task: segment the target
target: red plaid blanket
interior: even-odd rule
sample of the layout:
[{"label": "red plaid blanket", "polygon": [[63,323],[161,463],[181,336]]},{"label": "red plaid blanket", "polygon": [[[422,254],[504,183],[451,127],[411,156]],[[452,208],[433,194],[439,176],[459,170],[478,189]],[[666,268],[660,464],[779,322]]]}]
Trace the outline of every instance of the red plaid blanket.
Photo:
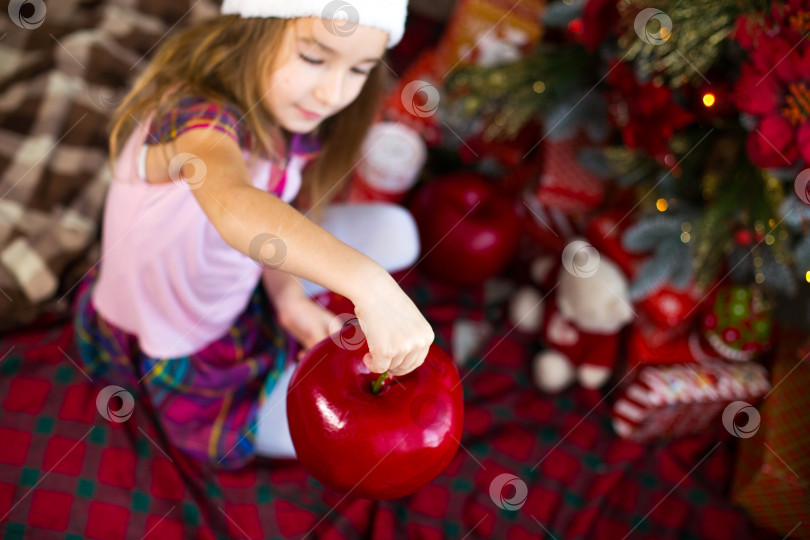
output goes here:
[{"label": "red plaid blanket", "polygon": [[[342,495],[324,488],[294,461],[260,460],[255,466],[236,473],[207,469],[170,447],[147,403],[138,402],[130,419],[120,424],[103,419],[95,405],[99,390],[77,369],[72,327],[61,322],[0,338],[0,529],[6,538],[128,539],[153,538],[469,538],[668,538],[741,539],[758,537],[746,514],[726,499],[734,447],[722,428],[711,437],[685,439],[675,443],[645,445],[616,438],[610,426],[608,402],[597,392],[575,389],[551,398],[532,386],[529,367],[533,347],[502,328],[461,368],[465,399],[465,424],[461,450],[443,474],[413,495],[399,500],[376,502]],[[483,306],[480,291],[467,291],[460,295],[428,285],[413,272],[405,288],[417,301],[436,328],[438,343],[449,350],[454,320],[462,318],[499,320],[498,306]]]}]

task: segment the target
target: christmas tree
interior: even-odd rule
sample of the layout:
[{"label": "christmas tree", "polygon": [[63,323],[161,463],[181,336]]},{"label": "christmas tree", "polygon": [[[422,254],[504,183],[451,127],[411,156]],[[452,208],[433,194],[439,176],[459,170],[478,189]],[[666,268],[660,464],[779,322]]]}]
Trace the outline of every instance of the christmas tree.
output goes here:
[{"label": "christmas tree", "polygon": [[466,139],[472,130],[490,144],[513,140],[534,121],[544,126],[540,142],[551,142],[587,131],[589,146],[579,149],[579,162],[606,182],[606,192],[631,194],[628,212],[633,224],[623,232],[622,243],[627,250],[649,255],[631,283],[632,298],[640,302],[666,284],[678,290],[694,286],[707,293],[722,283],[732,282],[791,299],[810,282],[810,68],[810,42],[804,40],[810,27],[810,1],[662,1],[652,7],[640,0],[566,0],[547,5],[539,22],[545,31],[542,41],[519,59],[486,65],[467,63],[453,70],[445,85],[444,124]]}]

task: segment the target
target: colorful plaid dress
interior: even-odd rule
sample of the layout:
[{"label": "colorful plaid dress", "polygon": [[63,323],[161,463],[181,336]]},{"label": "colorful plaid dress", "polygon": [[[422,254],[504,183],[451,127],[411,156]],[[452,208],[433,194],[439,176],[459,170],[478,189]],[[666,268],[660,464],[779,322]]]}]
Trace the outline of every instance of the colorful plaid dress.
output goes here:
[{"label": "colorful plaid dress", "polygon": [[[217,467],[232,469],[241,468],[254,457],[254,438],[257,427],[257,412],[266,395],[271,391],[289,359],[295,359],[299,345],[279,327],[272,307],[260,282],[251,295],[247,306],[226,334],[193,354],[175,358],[158,358],[147,355],[139,346],[138,337],[115,326],[98,312],[90,297],[100,273],[98,265],[81,281],[74,304],[75,336],[85,372],[98,384],[119,386],[129,391],[137,401],[148,400],[171,443],[185,453]],[[167,135],[175,137],[202,119],[225,123],[214,128],[233,133],[238,129],[238,115],[213,115],[209,105],[194,99],[181,103],[181,110],[171,118],[153,128],[152,133],[163,142]]]}]

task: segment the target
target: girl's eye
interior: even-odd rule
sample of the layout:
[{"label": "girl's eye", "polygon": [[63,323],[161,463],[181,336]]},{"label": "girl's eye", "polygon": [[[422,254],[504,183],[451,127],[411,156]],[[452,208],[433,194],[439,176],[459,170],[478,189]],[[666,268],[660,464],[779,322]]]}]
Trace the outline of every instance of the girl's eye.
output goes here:
[{"label": "girl's eye", "polygon": [[[324,60],[313,58],[305,55],[301,53],[299,53],[300,58],[304,61],[310,64],[316,65],[320,65],[324,64]],[[361,69],[357,68],[352,68],[351,71],[357,75],[366,76],[370,75],[370,71],[365,71]]]},{"label": "girl's eye", "polygon": [[306,62],[315,65],[320,65],[324,63],[324,61],[322,60],[309,57],[303,54],[299,54],[300,58]]}]

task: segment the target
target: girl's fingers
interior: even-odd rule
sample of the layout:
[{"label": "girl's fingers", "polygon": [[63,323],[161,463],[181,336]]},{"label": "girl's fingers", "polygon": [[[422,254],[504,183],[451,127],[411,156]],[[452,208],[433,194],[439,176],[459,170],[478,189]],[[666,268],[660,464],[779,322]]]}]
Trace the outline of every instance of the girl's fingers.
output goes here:
[{"label": "girl's fingers", "polygon": [[389,369],[389,372],[391,375],[398,376],[405,374],[407,370],[405,369],[406,363],[409,355],[404,355],[396,364],[392,363],[392,365]]},{"label": "girl's fingers", "polygon": [[363,362],[369,370],[375,373],[382,373],[389,370],[392,362],[391,359],[383,358],[377,358],[373,356],[369,353],[366,353],[363,358]]},{"label": "girl's fingers", "polygon": [[411,366],[415,364],[419,359],[420,349],[412,349],[412,350],[393,361],[389,369],[392,375],[403,375],[407,373],[411,370]]},{"label": "girl's fingers", "polygon": [[391,371],[392,375],[400,376],[409,373],[418,367],[424,360],[427,354],[427,350],[415,349],[405,357],[401,364],[397,366],[396,370]]}]

